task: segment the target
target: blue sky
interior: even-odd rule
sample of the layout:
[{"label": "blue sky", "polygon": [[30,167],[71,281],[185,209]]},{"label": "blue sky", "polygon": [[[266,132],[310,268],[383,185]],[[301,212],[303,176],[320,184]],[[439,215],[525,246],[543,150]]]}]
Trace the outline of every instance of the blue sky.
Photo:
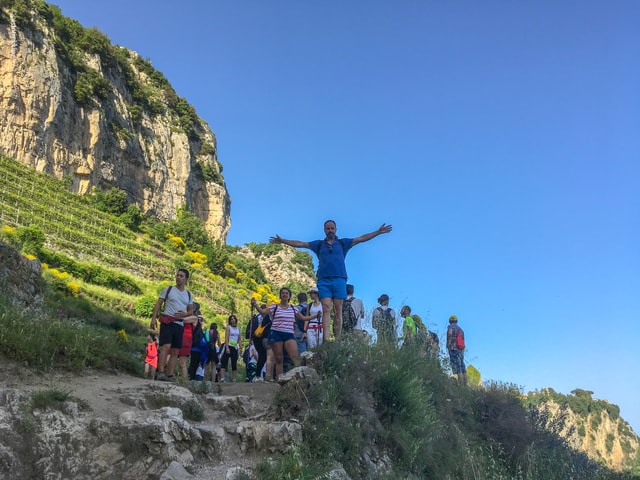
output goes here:
[{"label": "blue sky", "polygon": [[388,293],[395,309],[406,303],[442,336],[450,314],[456,314],[467,336],[467,361],[479,369],[484,379],[515,383],[527,391],[550,386],[563,394],[580,387],[620,406],[622,416],[640,433],[640,387],[638,342],[640,337],[640,132],[640,3],[634,1],[498,2],[375,1],[271,2],[66,0],[57,2],[64,14],[103,31],[113,41],[150,59],[216,132],[219,157],[232,201],[229,243],[266,242],[271,235],[307,241],[321,238],[324,219],[336,219],[339,236],[354,237],[390,222],[394,232],[353,248],[346,259],[350,280],[369,311],[380,293]]}]

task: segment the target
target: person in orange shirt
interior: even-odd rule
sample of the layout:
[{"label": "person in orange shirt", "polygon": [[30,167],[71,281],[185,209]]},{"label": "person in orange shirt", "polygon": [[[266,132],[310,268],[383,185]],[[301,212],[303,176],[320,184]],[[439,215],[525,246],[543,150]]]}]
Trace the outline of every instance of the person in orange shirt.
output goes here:
[{"label": "person in orange shirt", "polygon": [[155,333],[148,334],[148,342],[146,346],[146,354],[145,361],[144,374],[145,378],[155,378],[155,373],[157,368],[158,362],[158,354],[157,337]]}]

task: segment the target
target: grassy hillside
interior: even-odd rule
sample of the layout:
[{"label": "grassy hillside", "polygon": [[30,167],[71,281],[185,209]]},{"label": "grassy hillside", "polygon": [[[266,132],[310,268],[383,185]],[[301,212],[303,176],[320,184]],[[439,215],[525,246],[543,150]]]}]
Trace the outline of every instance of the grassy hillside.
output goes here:
[{"label": "grassy hillside", "polygon": [[[105,200],[102,194],[82,197],[67,191],[65,182],[33,170],[12,159],[0,156],[0,238],[42,262],[51,289],[65,296],[65,305],[87,300],[94,306],[131,319],[142,327],[148,324],[152,308],[162,287],[171,283],[177,268],[186,267],[191,273],[188,288],[200,303],[207,320],[223,325],[230,313],[235,312],[243,325],[250,317],[249,302],[252,295],[264,301],[275,301],[274,286],[267,281],[257,259],[278,256],[283,247],[274,245],[269,248],[256,244],[243,248],[214,244],[207,239],[201,224],[186,212],[182,213],[181,222],[163,223],[151,218],[142,218],[129,228],[122,223],[125,213],[113,214],[98,210]],[[307,255],[299,260],[299,269],[308,275],[311,269],[311,258]],[[177,232],[186,232],[190,238],[181,238]],[[297,290],[311,285],[290,285]]]},{"label": "grassy hillside", "polygon": [[573,450],[565,440],[541,427],[533,411],[523,404],[521,391],[514,385],[491,383],[479,388],[463,387],[449,377],[438,360],[426,355],[419,344],[401,348],[383,345],[369,345],[351,336],[341,341],[324,344],[317,350],[316,367],[323,380],[321,384],[312,384],[306,389],[283,389],[279,405],[296,418],[302,418],[304,445],[276,462],[264,462],[259,469],[259,479],[295,478],[300,479],[330,478],[326,473],[337,463],[344,466],[351,479],[388,479],[395,478],[449,480],[459,479],[472,480],[616,480],[640,478],[637,460],[628,473],[615,472],[588,458],[584,453]]}]

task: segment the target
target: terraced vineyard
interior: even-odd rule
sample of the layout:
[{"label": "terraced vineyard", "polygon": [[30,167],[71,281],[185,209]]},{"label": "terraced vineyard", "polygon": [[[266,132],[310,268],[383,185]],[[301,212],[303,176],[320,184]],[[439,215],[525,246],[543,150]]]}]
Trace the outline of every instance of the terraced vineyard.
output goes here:
[{"label": "terraced vineyard", "polygon": [[[148,237],[137,236],[130,230],[117,224],[115,219],[108,214],[97,211],[87,198],[68,192],[63,186],[62,182],[46,174],[36,172],[12,159],[1,157],[0,162],[0,224],[14,227],[37,226],[45,233],[47,247],[79,259],[92,259],[99,263],[122,269],[144,277],[166,276],[172,270],[170,260],[172,254],[161,246],[152,242]],[[162,271],[158,272],[158,266],[163,266]]]},{"label": "terraced vineyard", "polygon": [[[146,293],[156,293],[148,287],[163,281],[171,281],[175,271],[178,254],[167,245],[152,239],[147,235],[137,234],[118,223],[116,218],[95,208],[90,199],[68,191],[63,182],[43,173],[38,172],[12,159],[0,155],[0,226],[21,227],[36,226],[46,235],[45,245],[48,250],[64,254],[81,262],[93,262],[115,271],[133,275],[138,282],[147,286]],[[195,268],[189,288],[197,299],[204,302],[215,312],[221,315],[229,314],[231,306],[239,300],[248,300],[250,293],[247,288],[212,274],[205,268]],[[129,298],[123,291],[123,298]]]}]

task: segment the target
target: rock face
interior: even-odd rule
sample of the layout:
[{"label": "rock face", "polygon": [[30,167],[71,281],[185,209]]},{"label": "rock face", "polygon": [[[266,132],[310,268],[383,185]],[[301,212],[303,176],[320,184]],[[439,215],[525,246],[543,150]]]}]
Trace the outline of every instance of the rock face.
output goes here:
[{"label": "rock face", "polygon": [[[162,219],[176,218],[176,210],[184,205],[202,221],[213,238],[225,241],[230,227],[230,200],[218,162],[215,136],[206,123],[197,117],[193,108],[183,99],[178,97],[161,73],[133,52],[110,44],[108,38],[95,30],[82,29],[79,24],[62,16],[56,7],[48,6],[43,10],[32,10],[30,19],[0,7],[0,152],[34,168],[68,180],[72,190],[80,194],[89,193],[93,187],[105,190],[115,186],[127,192],[129,202]],[[72,34],[80,39],[75,42],[60,39]],[[76,27],[65,30],[59,25]]]},{"label": "rock face", "polygon": [[316,285],[316,279],[313,272],[296,263],[294,259],[298,252],[293,248],[285,245],[277,254],[256,256],[248,247],[243,247],[238,251],[242,254],[250,258],[256,258],[261,268],[270,282],[276,285],[284,285],[290,282],[294,282],[311,287]]},{"label": "rock face", "polygon": [[5,296],[17,307],[22,309],[27,308],[32,308],[37,309],[42,303],[44,296],[44,286],[41,274],[42,272],[42,266],[38,260],[30,260],[22,256],[13,248],[0,241],[0,292]]},{"label": "rock face", "polygon": [[544,426],[566,440],[569,445],[575,449],[585,452],[590,458],[601,462],[615,470],[622,470],[629,458],[633,458],[640,449],[637,437],[626,422],[620,417],[614,418],[606,411],[599,411],[591,412],[584,416],[576,414],[568,406],[559,404],[553,401],[548,401],[538,405],[537,410],[539,417],[544,419]]},{"label": "rock face", "polygon": [[270,383],[214,384],[202,381],[197,394],[178,385],[129,377],[106,377],[66,379],[65,388],[70,394],[64,401],[34,402],[35,397],[41,398],[56,389],[43,384],[28,392],[24,385],[0,388],[0,475],[4,479],[40,478],[109,479],[213,479],[248,478],[257,463],[265,457],[281,455],[302,442],[302,426],[297,420],[282,418],[273,404],[275,393],[283,387]]}]

